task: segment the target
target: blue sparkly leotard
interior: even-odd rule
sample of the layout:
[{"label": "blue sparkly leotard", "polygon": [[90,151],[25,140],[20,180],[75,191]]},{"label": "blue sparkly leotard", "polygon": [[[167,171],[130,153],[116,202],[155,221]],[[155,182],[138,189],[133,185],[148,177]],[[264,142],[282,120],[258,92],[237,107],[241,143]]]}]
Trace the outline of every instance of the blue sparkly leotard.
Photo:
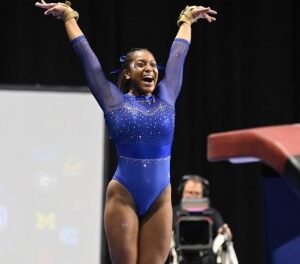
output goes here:
[{"label": "blue sparkly leotard", "polygon": [[103,110],[110,137],[115,143],[117,149],[118,159],[118,165],[113,178],[122,184],[130,193],[135,203],[138,215],[142,215],[146,213],[149,208],[160,194],[168,185],[170,181],[170,157],[173,138],[175,110],[175,102],[181,88],[183,67],[184,62],[189,46],[189,42],[183,39],[174,39],[166,67],[165,75],[158,85],[157,95],[145,96],[135,96],[130,93],[125,94],[116,86],[105,78],[99,61],[90,47],[84,35],[75,39],[71,42],[83,65],[88,84],[92,93]]}]

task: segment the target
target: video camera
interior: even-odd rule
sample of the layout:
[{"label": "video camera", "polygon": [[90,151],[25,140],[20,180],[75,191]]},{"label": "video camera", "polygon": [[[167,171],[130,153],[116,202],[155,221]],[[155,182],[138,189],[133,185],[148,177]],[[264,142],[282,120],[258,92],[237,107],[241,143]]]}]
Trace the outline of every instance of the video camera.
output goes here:
[{"label": "video camera", "polygon": [[177,213],[176,218],[174,231],[175,237],[176,251],[197,251],[207,249],[211,249],[213,241],[213,232],[212,227],[213,223],[209,215],[202,212],[209,208],[209,198],[189,198],[187,199],[182,199],[180,209]]}]

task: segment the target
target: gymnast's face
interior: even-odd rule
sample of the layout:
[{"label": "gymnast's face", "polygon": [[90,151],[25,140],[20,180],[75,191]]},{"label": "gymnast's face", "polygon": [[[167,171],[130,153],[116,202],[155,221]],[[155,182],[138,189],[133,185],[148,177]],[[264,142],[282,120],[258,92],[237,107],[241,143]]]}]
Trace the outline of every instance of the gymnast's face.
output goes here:
[{"label": "gymnast's face", "polygon": [[130,91],[135,95],[151,95],[155,88],[157,83],[158,77],[158,71],[156,62],[154,57],[150,51],[146,50],[139,50],[134,52],[132,56],[132,60],[129,66],[125,73],[125,78],[130,80]]},{"label": "gymnast's face", "polygon": [[202,183],[193,181],[191,180],[189,180],[185,183],[183,191],[182,198],[202,198],[203,196],[203,187]]}]

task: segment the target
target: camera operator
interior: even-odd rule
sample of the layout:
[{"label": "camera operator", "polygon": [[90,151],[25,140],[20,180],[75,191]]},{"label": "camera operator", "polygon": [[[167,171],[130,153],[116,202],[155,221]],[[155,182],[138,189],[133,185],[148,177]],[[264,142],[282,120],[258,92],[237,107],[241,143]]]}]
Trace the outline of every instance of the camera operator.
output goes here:
[{"label": "camera operator", "polygon": [[[230,228],[225,224],[220,213],[209,205],[209,184],[208,180],[198,175],[184,175],[178,190],[181,194],[181,203],[173,208],[174,217],[173,224],[174,235],[173,246],[173,253],[177,253],[178,262],[173,260],[173,263],[194,264],[211,264],[220,263],[217,259],[217,255],[212,251],[213,240],[220,234],[226,234],[227,239],[231,241],[232,235]],[[203,221],[205,228],[195,228],[194,221]],[[187,220],[194,220],[182,225],[182,222]],[[182,233],[186,233],[187,238],[182,237]],[[194,244],[204,244],[196,248]],[[185,231],[179,230],[185,226]],[[185,246],[181,247],[177,244],[182,244]],[[202,234],[199,235],[200,230],[202,230]],[[198,239],[200,242],[194,241]],[[191,245],[189,248],[189,241]]]}]

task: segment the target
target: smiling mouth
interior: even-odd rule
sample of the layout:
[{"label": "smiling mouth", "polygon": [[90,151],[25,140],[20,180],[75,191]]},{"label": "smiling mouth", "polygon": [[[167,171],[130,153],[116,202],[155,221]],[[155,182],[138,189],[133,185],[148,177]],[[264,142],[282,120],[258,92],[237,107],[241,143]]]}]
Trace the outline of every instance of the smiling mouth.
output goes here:
[{"label": "smiling mouth", "polygon": [[145,76],[142,78],[143,82],[150,84],[152,84],[154,81],[154,77],[149,75],[150,76]]}]

